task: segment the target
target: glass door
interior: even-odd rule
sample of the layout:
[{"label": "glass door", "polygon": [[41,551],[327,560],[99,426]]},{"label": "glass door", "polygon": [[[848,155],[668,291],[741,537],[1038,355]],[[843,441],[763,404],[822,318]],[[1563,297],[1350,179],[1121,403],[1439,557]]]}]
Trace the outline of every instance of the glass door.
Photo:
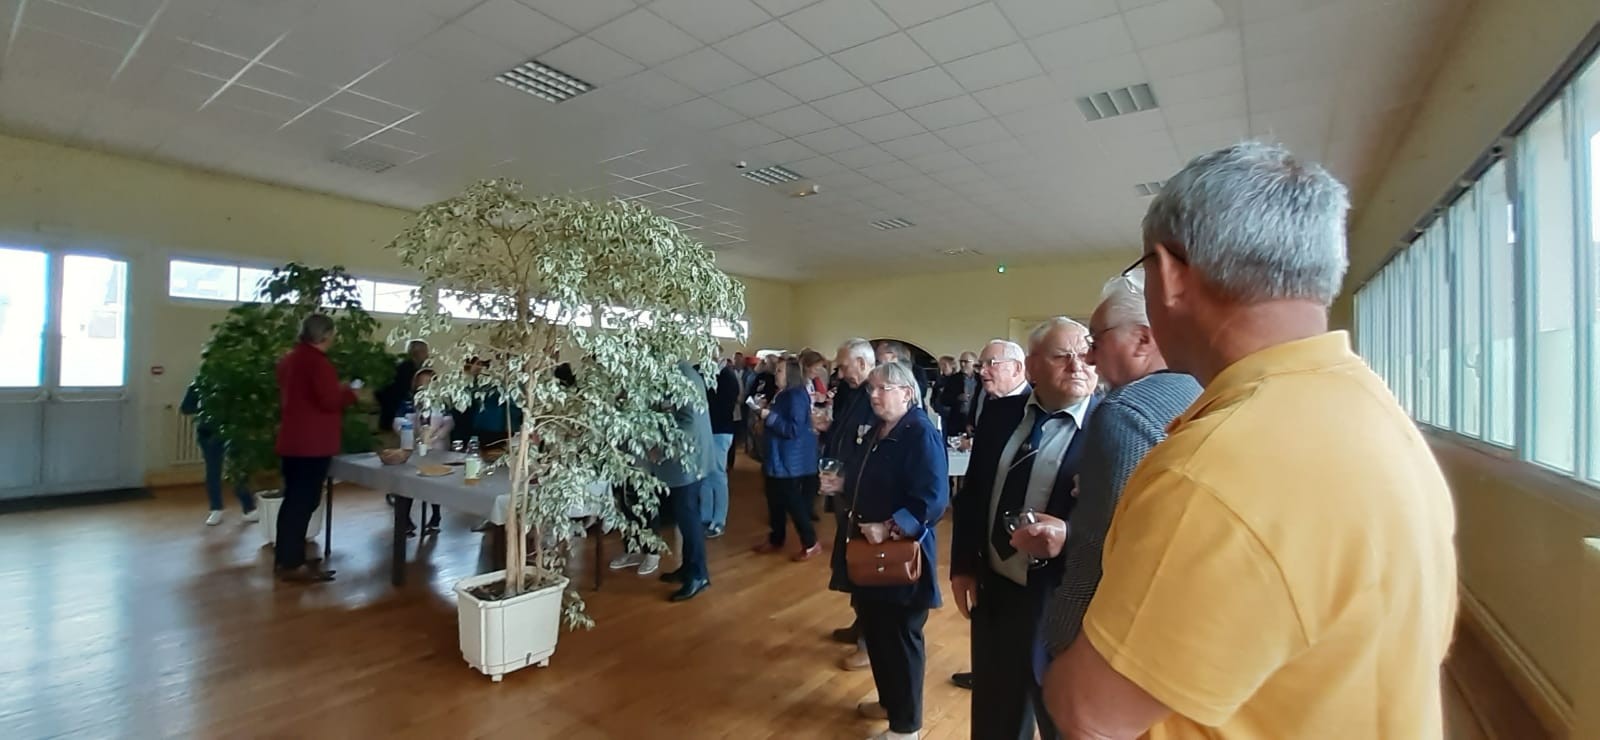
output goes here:
[{"label": "glass door", "polygon": [[0,247],[0,347],[6,359],[0,370],[0,498],[63,494],[137,486],[140,474],[127,377],[128,262],[110,257],[59,253],[37,249]]}]

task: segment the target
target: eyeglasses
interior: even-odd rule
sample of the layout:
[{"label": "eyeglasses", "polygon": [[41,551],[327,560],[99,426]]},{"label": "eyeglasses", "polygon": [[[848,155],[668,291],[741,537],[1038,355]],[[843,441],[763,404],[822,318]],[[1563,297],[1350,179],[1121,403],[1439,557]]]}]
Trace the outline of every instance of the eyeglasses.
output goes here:
[{"label": "eyeglasses", "polygon": [[1127,325],[1123,325],[1115,325],[1103,328],[1098,332],[1090,333],[1086,338],[1089,353],[1093,353],[1101,338],[1112,332]]},{"label": "eyeglasses", "polygon": [[[1119,276],[1124,279],[1131,280],[1130,276],[1133,271],[1139,268],[1147,261],[1155,256],[1154,248],[1150,251],[1145,253],[1137,260],[1122,271]],[[1186,257],[1163,243],[1157,243],[1156,248],[1162,249],[1168,253],[1172,258],[1181,264],[1188,265]]]},{"label": "eyeglasses", "polygon": [[869,395],[873,395],[885,393],[893,389],[907,388],[907,385],[895,384],[887,384],[883,385],[870,385],[866,386]]},{"label": "eyeglasses", "polygon": [[1018,360],[1003,358],[992,358],[994,359],[982,360],[978,363],[981,368],[994,368],[1009,362],[1019,362]]}]

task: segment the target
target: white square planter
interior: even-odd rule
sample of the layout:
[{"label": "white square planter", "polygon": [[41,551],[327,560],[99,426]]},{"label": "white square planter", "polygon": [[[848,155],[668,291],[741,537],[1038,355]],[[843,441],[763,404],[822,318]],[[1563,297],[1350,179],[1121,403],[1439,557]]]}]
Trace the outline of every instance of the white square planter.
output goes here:
[{"label": "white square planter", "polygon": [[[267,545],[275,545],[278,514],[283,501],[277,488],[256,493],[257,510],[260,515],[259,528]],[[306,538],[308,542],[316,539],[323,530],[325,504],[320,501],[312,515]]]},{"label": "white square planter", "polygon": [[502,680],[503,674],[534,664],[545,667],[556,648],[559,632],[563,595],[569,579],[562,577],[556,583],[509,598],[495,601],[481,601],[469,593],[469,589],[503,580],[506,573],[502,570],[471,577],[458,582],[454,588],[458,598],[458,623],[460,647],[464,658],[473,667],[497,682]]}]

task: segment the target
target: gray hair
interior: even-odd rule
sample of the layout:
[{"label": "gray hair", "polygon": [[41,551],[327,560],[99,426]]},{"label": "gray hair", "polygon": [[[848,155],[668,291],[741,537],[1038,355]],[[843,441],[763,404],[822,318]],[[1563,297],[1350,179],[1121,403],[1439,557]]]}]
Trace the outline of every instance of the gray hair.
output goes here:
[{"label": "gray hair", "polygon": [[1133,325],[1149,327],[1148,315],[1144,299],[1144,272],[1142,267],[1137,267],[1125,274],[1113,278],[1106,283],[1101,293],[1100,306],[1105,308],[1107,326]]},{"label": "gray hair", "polygon": [[[880,340],[877,345],[877,349],[884,352],[890,353],[895,355],[897,361],[905,363],[911,363],[915,359],[912,355],[908,347],[903,343],[896,340],[888,339],[890,340]],[[876,354],[873,359],[876,360]]]},{"label": "gray hair", "polygon": [[912,389],[910,407],[921,407],[921,399],[916,391],[920,387],[910,366],[905,363],[897,361],[878,365],[868,375],[869,380],[875,378],[888,385],[906,386]]},{"label": "gray hair", "polygon": [[330,338],[335,333],[335,325],[333,320],[329,315],[314,313],[306,317],[302,322],[299,337],[301,341],[311,344],[318,344]]},{"label": "gray hair", "polygon": [[863,338],[851,338],[840,344],[838,350],[846,353],[850,358],[863,360],[869,368],[876,363],[876,353],[871,343]]},{"label": "gray hair", "polygon": [[1028,340],[1028,347],[1030,352],[1046,336],[1053,331],[1063,328],[1075,328],[1087,337],[1090,333],[1087,327],[1076,320],[1063,316],[1056,316],[1042,322],[1031,331]]},{"label": "gray hair", "polygon": [[1171,247],[1207,281],[1234,300],[1252,302],[1280,299],[1313,300],[1328,306],[1338,294],[1348,263],[1345,222],[1350,203],[1346,188],[1318,164],[1299,161],[1284,147],[1260,142],[1245,142],[1197,157],[1164,184],[1143,219],[1143,239],[1147,248],[1159,243]]},{"label": "gray hair", "polygon": [[1026,357],[1025,350],[1019,345],[1013,341],[1002,339],[993,339],[985,346],[1001,346],[1001,359],[1008,360],[1013,360],[1020,363],[1025,361]]}]

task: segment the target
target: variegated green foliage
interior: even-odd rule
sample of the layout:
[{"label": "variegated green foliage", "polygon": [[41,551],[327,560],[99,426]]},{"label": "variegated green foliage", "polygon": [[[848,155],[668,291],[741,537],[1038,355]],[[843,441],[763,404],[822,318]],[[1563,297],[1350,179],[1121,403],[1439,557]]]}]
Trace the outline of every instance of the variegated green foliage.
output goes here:
[{"label": "variegated green foliage", "polygon": [[[713,318],[735,324],[744,311],[742,286],[715,267],[713,254],[681,232],[674,223],[638,205],[561,196],[526,197],[517,181],[486,179],[453,198],[424,208],[390,245],[403,263],[421,274],[423,297],[441,289],[461,300],[475,318],[456,317],[429,300],[390,339],[397,346],[408,338],[428,338],[439,375],[425,395],[465,408],[475,394],[493,391],[526,412],[515,452],[504,457],[498,474],[512,475],[514,510],[508,517],[508,532],[525,531],[533,544],[531,563],[543,574],[562,574],[568,553],[564,543],[580,531],[567,512],[600,504],[604,521],[634,541],[660,543],[654,534],[634,526],[610,496],[593,503],[585,488],[596,479],[636,489],[646,520],[665,491],[639,464],[651,455],[685,456],[688,444],[664,409],[686,403],[704,408],[705,400],[675,369],[678,358],[709,364],[719,349],[710,329]],[[508,594],[522,592],[523,537],[508,536]],[[569,627],[591,625],[575,589],[569,589],[565,614]],[[553,371],[563,359],[572,362],[576,385],[559,381]],[[475,381],[464,370],[467,359],[477,357],[490,363]]]}]

